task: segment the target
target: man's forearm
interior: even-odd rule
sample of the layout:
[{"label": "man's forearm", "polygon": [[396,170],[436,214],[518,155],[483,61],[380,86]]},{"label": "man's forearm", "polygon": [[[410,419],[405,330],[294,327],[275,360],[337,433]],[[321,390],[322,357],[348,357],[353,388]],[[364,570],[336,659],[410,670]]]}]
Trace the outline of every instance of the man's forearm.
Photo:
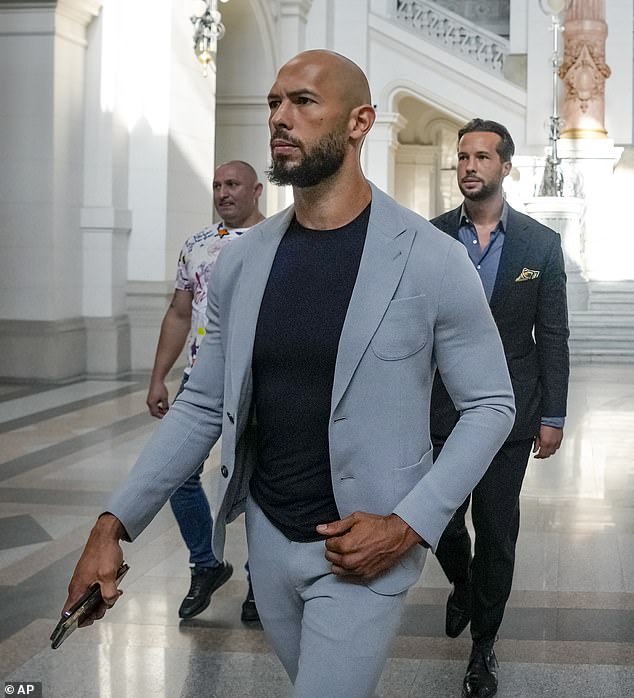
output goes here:
[{"label": "man's forearm", "polygon": [[166,315],[162,324],[153,367],[151,375],[151,382],[158,381],[163,382],[179,356],[185,344],[190,328],[190,319],[177,316],[170,309]]}]

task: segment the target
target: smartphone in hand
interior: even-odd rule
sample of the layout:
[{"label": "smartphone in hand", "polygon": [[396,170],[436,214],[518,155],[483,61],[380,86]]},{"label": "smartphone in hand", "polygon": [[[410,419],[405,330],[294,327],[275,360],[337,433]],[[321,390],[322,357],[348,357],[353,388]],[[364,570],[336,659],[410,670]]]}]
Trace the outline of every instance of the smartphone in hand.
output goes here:
[{"label": "smartphone in hand", "polygon": [[[57,649],[74,630],[78,627],[80,623],[87,619],[100,604],[104,603],[101,593],[100,584],[94,583],[83,597],[63,615],[50,637],[52,649]],[[124,561],[117,572],[116,582],[117,586],[130,568]]]}]

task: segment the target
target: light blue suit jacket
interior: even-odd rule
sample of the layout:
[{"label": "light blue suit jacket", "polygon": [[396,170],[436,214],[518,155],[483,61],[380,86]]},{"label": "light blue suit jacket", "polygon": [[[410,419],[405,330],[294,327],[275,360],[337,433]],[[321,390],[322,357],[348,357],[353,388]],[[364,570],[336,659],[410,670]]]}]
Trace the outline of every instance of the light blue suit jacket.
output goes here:
[{"label": "light blue suit jacket", "polygon": [[[333,491],[341,517],[359,510],[382,515],[397,513],[434,548],[450,517],[480,479],[513,425],[514,400],[502,346],[479,279],[462,245],[373,187],[370,220],[359,269],[340,339],[335,370],[329,425],[329,438]],[[225,525],[243,511],[250,477],[256,462],[256,420],[252,398],[251,358],[260,304],[277,247],[294,215],[292,207],[260,223],[223,250],[211,275],[208,297],[208,329],[186,388],[156,429],[125,484],[114,495],[107,509],[121,520],[132,540],[141,532],[173,492],[196,468],[222,433],[221,468],[217,483],[213,548],[217,558],[223,559]],[[430,394],[436,365],[461,416],[437,461],[433,465],[429,433]],[[424,564],[425,548],[417,546],[395,567],[369,585],[379,593],[398,594],[416,581]]]}]

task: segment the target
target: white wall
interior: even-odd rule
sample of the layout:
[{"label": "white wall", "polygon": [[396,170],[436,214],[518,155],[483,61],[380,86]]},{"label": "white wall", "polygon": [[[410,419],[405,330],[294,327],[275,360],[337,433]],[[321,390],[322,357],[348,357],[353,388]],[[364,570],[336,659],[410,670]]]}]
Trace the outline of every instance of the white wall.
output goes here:
[{"label": "white wall", "polygon": [[[179,0],[139,0],[135,3],[122,3],[118,50],[124,55],[125,69],[120,76],[118,92],[130,137],[129,188],[129,206],[132,212],[133,224],[129,246],[128,279],[154,281],[174,278],[178,253],[184,240],[212,221],[211,181],[213,174],[215,120],[213,71],[205,80],[192,50],[192,25]],[[135,39],[141,18],[148,34],[152,36],[153,47],[149,58],[146,44]]]}]

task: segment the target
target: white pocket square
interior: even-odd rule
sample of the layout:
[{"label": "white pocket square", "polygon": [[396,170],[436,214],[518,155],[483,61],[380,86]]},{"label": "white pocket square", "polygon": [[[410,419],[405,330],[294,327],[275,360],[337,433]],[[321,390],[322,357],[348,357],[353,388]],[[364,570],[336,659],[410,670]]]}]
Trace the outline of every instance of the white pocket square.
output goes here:
[{"label": "white pocket square", "polygon": [[540,270],[532,270],[527,268],[523,268],[519,276],[515,280],[515,282],[520,282],[537,279],[540,274]]}]

